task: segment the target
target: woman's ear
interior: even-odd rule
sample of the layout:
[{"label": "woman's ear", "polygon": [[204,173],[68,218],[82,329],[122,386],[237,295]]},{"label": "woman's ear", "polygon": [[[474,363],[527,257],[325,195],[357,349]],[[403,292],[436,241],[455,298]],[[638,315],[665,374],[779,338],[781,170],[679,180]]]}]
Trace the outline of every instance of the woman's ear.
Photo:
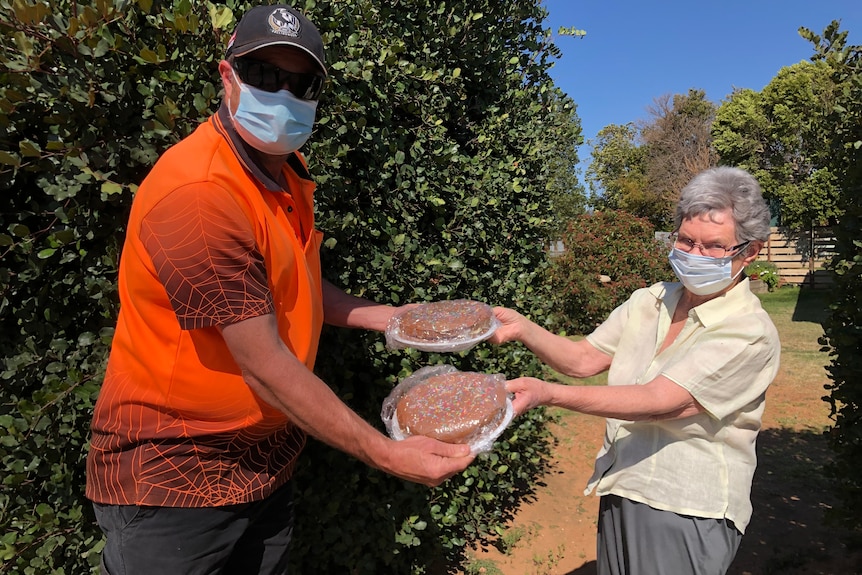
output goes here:
[{"label": "woman's ear", "polygon": [[758,240],[754,240],[745,248],[745,252],[744,265],[746,266],[756,260],[762,248],[763,248],[764,242]]}]

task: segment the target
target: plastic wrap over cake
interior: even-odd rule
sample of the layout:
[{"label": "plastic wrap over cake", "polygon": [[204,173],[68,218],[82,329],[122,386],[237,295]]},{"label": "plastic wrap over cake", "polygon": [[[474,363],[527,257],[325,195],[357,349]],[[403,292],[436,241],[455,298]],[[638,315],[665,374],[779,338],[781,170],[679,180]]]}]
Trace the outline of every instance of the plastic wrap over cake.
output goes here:
[{"label": "plastic wrap over cake", "polygon": [[385,332],[388,349],[414,348],[424,351],[451,352],[467,350],[491,336],[501,323],[494,317],[492,307],[484,303],[465,299],[458,299],[426,303],[398,312],[391,319]]},{"label": "plastic wrap over cake", "polygon": [[489,374],[459,371],[451,365],[424,367],[400,382],[383,402],[381,417],[391,438],[400,440],[413,435],[423,435],[450,443],[468,444],[474,454],[489,451],[497,438],[506,428],[514,416],[513,406],[505,387],[505,377],[501,374]]}]

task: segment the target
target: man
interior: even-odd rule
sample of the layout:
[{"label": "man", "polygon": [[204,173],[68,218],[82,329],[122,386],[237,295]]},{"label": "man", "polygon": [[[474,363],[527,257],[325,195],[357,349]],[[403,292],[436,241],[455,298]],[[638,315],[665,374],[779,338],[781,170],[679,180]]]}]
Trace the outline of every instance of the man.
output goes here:
[{"label": "man", "polygon": [[319,253],[322,234],[314,228],[313,190],[303,155],[297,151],[309,137],[326,75],[322,39],[313,24],[291,6],[257,6],[241,18],[219,67],[225,97],[219,110],[188,137],[166,152],[143,182],[133,202],[119,274],[121,307],[105,380],[94,413],[91,450],[87,461],[87,491],[108,541],[102,555],[103,571],[112,575],[212,573],[245,575],[285,573],[292,526],[290,475],[308,433],[370,465],[407,480],[435,486],[466,467],[472,461],[468,448],[419,437],[393,442],[355,414],[312,372],[322,323],[383,331],[395,309],[350,296],[321,279]]},{"label": "man", "polygon": [[495,308],[502,325],[492,337],[493,342],[520,341],[558,372],[580,378],[608,371],[608,386],[563,386],[525,377],[508,382],[517,414],[539,405],[552,405],[607,418],[605,440],[586,490],[601,495],[597,544],[598,575],[724,574],[730,566],[751,516],[750,490],[756,463],[755,442],[761,423],[766,391],[779,367],[780,343],[775,328],[742,272],[755,259],[769,234],[769,213],[756,180],[742,169],[721,167],[701,172],[682,191],[676,212],[670,263],[681,283],[660,283],[637,291],[586,338],[576,341],[552,334],[511,309]]}]

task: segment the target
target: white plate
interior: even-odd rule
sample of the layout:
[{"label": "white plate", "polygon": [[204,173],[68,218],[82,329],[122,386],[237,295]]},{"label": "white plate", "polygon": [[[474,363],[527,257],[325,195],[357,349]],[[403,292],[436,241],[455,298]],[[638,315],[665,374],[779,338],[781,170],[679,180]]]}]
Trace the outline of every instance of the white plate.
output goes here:
[{"label": "white plate", "polygon": [[487,339],[495,332],[499,325],[499,321],[494,318],[489,329],[485,332],[477,336],[467,339],[457,339],[432,342],[411,340],[406,338],[402,338],[400,334],[400,327],[396,326],[390,333],[391,338],[396,342],[404,346],[413,348],[423,351],[432,351],[450,352],[466,350]]}]

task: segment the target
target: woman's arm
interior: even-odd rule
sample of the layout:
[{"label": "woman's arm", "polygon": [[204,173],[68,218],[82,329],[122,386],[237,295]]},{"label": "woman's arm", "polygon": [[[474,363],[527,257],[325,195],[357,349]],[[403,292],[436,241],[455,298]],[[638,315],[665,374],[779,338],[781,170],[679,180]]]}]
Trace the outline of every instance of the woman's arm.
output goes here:
[{"label": "woman's arm", "polygon": [[644,385],[600,386],[570,386],[546,382],[535,378],[519,378],[507,382],[507,389],[515,395],[514,406],[516,413],[520,414],[539,405],[555,406],[591,415],[634,421],[677,419],[701,413],[705,411],[687,390],[664,376],[660,376]]},{"label": "woman's arm", "polygon": [[585,339],[576,341],[551,333],[514,310],[496,306],[494,312],[501,325],[490,338],[490,342],[499,344],[509,341],[519,341],[523,343],[545,363],[560,373],[579,378],[589,377],[603,372],[609,368],[612,357],[597,349]]}]

